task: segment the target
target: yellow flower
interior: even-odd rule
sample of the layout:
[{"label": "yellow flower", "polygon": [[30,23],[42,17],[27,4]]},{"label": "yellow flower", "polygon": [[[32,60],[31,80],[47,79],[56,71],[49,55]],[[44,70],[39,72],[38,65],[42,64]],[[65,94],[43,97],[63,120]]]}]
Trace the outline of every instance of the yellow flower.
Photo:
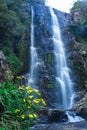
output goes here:
[{"label": "yellow flower", "polygon": [[46,105],[46,103],[42,97],[41,99],[41,103],[42,101],[43,105]]},{"label": "yellow flower", "polygon": [[35,89],[34,88],[34,92],[38,95],[42,95],[39,93],[39,90]]},{"label": "yellow flower", "polygon": [[34,96],[28,96],[28,98],[32,99]]},{"label": "yellow flower", "polygon": [[27,107],[28,109],[32,107],[30,106]]},{"label": "yellow flower", "polygon": [[23,119],[25,119],[25,115],[23,114],[19,116]]},{"label": "yellow flower", "polygon": [[29,114],[29,118],[33,118],[33,114]]},{"label": "yellow flower", "polygon": [[16,109],[15,112],[16,113],[20,112],[20,110],[18,109]]},{"label": "yellow flower", "polygon": [[28,103],[31,103],[31,100],[27,100]]},{"label": "yellow flower", "polygon": [[18,89],[20,90],[23,90],[24,88],[20,86],[19,87]]},{"label": "yellow flower", "polygon": [[35,114],[32,115],[36,118],[38,116]]},{"label": "yellow flower", "polygon": [[34,99],[33,102],[38,104],[40,101],[40,99]]},{"label": "yellow flower", "polygon": [[39,93],[39,90],[35,89],[34,88],[34,92]]},{"label": "yellow flower", "polygon": [[26,99],[23,99],[23,102],[26,102]]},{"label": "yellow flower", "polygon": [[27,86],[26,89],[27,90],[28,89],[32,89],[31,86]]},{"label": "yellow flower", "polygon": [[15,77],[18,79],[22,79],[22,77],[20,76]]},{"label": "yellow flower", "polygon": [[29,93],[32,93],[34,91],[31,89],[26,91]]}]

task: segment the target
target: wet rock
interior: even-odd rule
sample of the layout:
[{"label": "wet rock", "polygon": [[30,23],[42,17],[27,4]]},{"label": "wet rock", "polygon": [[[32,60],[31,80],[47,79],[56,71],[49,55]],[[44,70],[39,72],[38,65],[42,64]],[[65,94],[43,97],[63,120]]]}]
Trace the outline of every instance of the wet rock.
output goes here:
[{"label": "wet rock", "polygon": [[87,120],[87,106],[83,107],[76,113],[82,117]]},{"label": "wet rock", "polygon": [[59,123],[45,124],[37,124],[29,129],[32,130],[87,130],[87,122],[85,121],[81,122],[75,123],[66,123],[68,124]]},{"label": "wet rock", "polygon": [[71,41],[67,46],[68,54],[67,58],[68,56],[68,63],[73,72],[73,76],[72,74],[73,77],[72,77],[75,83],[74,85],[76,90],[81,90],[85,88],[86,88],[86,84],[87,78],[86,80],[87,74],[87,63],[84,58],[83,54],[83,50],[80,44],[81,43],[76,42],[78,41],[72,40]]},{"label": "wet rock", "polygon": [[83,98],[85,94],[85,91],[77,91],[79,92],[75,92],[74,95],[74,102],[77,102]]},{"label": "wet rock", "polygon": [[[48,123],[53,123],[53,122],[65,122],[68,121],[68,118],[65,112],[61,110],[58,110],[58,109],[48,109],[48,108],[43,108],[43,109],[41,109],[38,112],[40,118],[40,122],[45,122],[46,123],[48,122]],[[45,119],[45,121],[43,121],[43,119]],[[41,121],[42,120],[42,121]]]},{"label": "wet rock", "polygon": [[87,120],[87,93],[86,93],[81,100],[80,100],[73,106],[73,110],[77,112],[76,113]]},{"label": "wet rock", "polygon": [[55,109],[50,109],[48,113],[48,118],[49,122],[63,122],[68,121],[68,118],[64,111],[59,110]]}]

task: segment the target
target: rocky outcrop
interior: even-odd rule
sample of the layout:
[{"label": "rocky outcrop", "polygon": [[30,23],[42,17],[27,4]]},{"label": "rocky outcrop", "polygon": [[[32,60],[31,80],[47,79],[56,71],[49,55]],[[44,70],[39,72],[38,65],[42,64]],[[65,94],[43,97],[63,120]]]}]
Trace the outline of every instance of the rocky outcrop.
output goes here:
[{"label": "rocky outcrop", "polygon": [[[51,16],[49,7],[46,7],[42,5],[35,5],[34,7],[33,5],[34,15],[34,45],[36,49],[38,57],[38,62],[40,63],[37,68],[37,82],[36,86],[39,86],[39,89],[41,93],[43,98],[46,100],[47,106],[53,107],[54,109],[56,105],[58,108],[58,102],[61,102],[60,95],[60,91],[58,95],[58,87],[55,88],[55,76],[56,72],[55,67],[54,49],[52,37],[53,37],[52,24]],[[59,11],[54,9],[54,11],[58,17],[60,26],[61,27],[63,31],[62,33],[64,33],[65,25],[66,27],[69,23],[69,20],[67,20],[67,17],[69,17],[69,14],[65,13]],[[65,39],[67,39],[65,36],[64,39],[65,40],[66,42],[69,40],[66,40]]]},{"label": "rocky outcrop", "polygon": [[[48,121],[48,123],[59,122],[64,122],[68,121],[68,118],[66,113],[65,112],[65,111],[60,110],[56,109],[52,109],[44,108],[40,110],[39,110],[38,114],[40,118],[40,123],[45,122],[43,123],[47,123]],[[43,119],[44,119],[44,120],[43,121]]]},{"label": "rocky outcrop", "polygon": [[48,116],[49,123],[50,121],[51,123],[54,122],[64,122],[68,121],[68,118],[64,111],[59,110],[55,109],[51,109],[50,111],[49,109]]},{"label": "rocky outcrop", "polygon": [[0,83],[1,83],[7,79],[11,76],[11,72],[6,62],[6,59],[2,51],[0,49]]},{"label": "rocky outcrop", "polygon": [[82,48],[81,44],[73,39],[74,40],[70,40],[72,41],[67,45],[68,50],[67,48],[68,52],[69,50],[67,57],[68,55],[68,61],[69,65],[73,72],[73,75],[75,76],[72,77],[75,83],[74,86],[75,84],[75,89],[79,91],[83,89],[87,88],[87,62],[84,57],[84,56],[87,52]]},{"label": "rocky outcrop", "polygon": [[76,113],[87,120],[87,93],[85,93],[85,94],[82,99],[81,99],[74,105],[72,109],[75,111],[76,111]]},{"label": "rocky outcrop", "polygon": [[[38,64],[37,71],[37,82],[36,86],[40,86],[38,87],[41,93],[43,98],[46,100],[47,106],[52,108],[59,107],[58,105],[58,101],[60,104],[60,94],[59,89],[54,87],[55,85],[55,76],[56,72],[55,67],[54,55],[53,48],[54,50],[53,44],[52,35],[52,26],[51,17],[49,9],[49,7],[45,7],[44,5],[41,5],[37,4],[33,6],[34,14],[34,45],[36,49],[38,57],[38,62],[41,64]],[[85,56],[86,51],[82,50],[80,45],[79,43],[75,41],[75,39],[70,33],[68,30],[68,26],[71,22],[72,24],[72,16],[68,14],[54,9],[54,11],[56,14],[58,18],[59,23],[62,31],[62,38],[64,42],[64,44],[66,48],[66,54],[68,62],[68,64],[72,71],[70,74],[72,77],[74,84],[75,89],[77,90],[85,89],[87,84],[86,82],[87,70],[87,65],[84,59],[84,54]],[[29,11],[31,11],[30,8]],[[59,91],[59,95],[58,93]]]},{"label": "rocky outcrop", "polygon": [[72,7],[71,13],[73,21],[74,22],[76,23],[77,22],[81,20],[81,18],[84,19],[84,17],[87,12],[87,1],[85,0],[81,1],[78,1],[78,4],[76,9],[74,6],[74,12]]}]

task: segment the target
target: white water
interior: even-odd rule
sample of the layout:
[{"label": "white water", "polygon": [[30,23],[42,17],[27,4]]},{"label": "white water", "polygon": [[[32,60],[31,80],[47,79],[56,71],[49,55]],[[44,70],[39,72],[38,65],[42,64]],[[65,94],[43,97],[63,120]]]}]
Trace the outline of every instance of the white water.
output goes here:
[{"label": "white water", "polygon": [[31,63],[30,68],[30,74],[28,82],[28,85],[34,85],[35,84],[36,76],[35,78],[36,74],[35,75],[38,65],[38,58],[35,46],[34,45],[34,11],[32,7],[31,8],[31,41],[30,54],[31,61],[30,65]]},{"label": "white water", "polygon": [[66,113],[68,117],[68,121],[71,122],[77,122],[84,121],[84,119],[78,116],[73,112],[66,112]]},{"label": "white water", "polygon": [[61,38],[61,33],[59,25],[56,14],[55,14],[53,9],[51,8],[50,7],[50,11],[52,22],[53,37],[52,40],[53,38],[54,50],[55,61],[56,75],[56,87],[59,87],[60,90],[62,95],[62,100],[61,104],[60,104],[62,109],[70,109],[72,107],[73,103],[73,87],[72,82],[70,78],[69,72],[69,68],[68,68],[66,59],[65,52],[63,44],[64,44]]}]

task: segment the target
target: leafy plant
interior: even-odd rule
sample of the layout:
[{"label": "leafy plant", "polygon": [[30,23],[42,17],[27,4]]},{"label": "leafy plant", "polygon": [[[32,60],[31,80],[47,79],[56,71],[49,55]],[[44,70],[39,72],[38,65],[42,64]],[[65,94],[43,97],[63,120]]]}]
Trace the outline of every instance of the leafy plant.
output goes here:
[{"label": "leafy plant", "polygon": [[10,80],[2,84],[2,87],[0,89],[0,105],[1,103],[0,107],[4,108],[2,112],[1,113],[1,117],[0,117],[1,119],[0,126],[3,126],[1,127],[7,130],[27,130],[31,124],[35,122],[36,121],[38,117],[37,113],[39,108],[44,106],[45,105],[46,105],[45,101],[42,99],[40,94],[38,90],[36,89],[32,89],[32,87],[30,86],[24,87],[26,86],[19,86],[17,89],[17,87],[13,85],[12,80],[11,82]]},{"label": "leafy plant", "polygon": [[16,56],[14,55],[16,54],[13,54],[6,57],[7,58],[7,62],[9,66],[13,73],[13,75],[16,75],[20,73],[23,66],[23,65],[20,59]]}]

